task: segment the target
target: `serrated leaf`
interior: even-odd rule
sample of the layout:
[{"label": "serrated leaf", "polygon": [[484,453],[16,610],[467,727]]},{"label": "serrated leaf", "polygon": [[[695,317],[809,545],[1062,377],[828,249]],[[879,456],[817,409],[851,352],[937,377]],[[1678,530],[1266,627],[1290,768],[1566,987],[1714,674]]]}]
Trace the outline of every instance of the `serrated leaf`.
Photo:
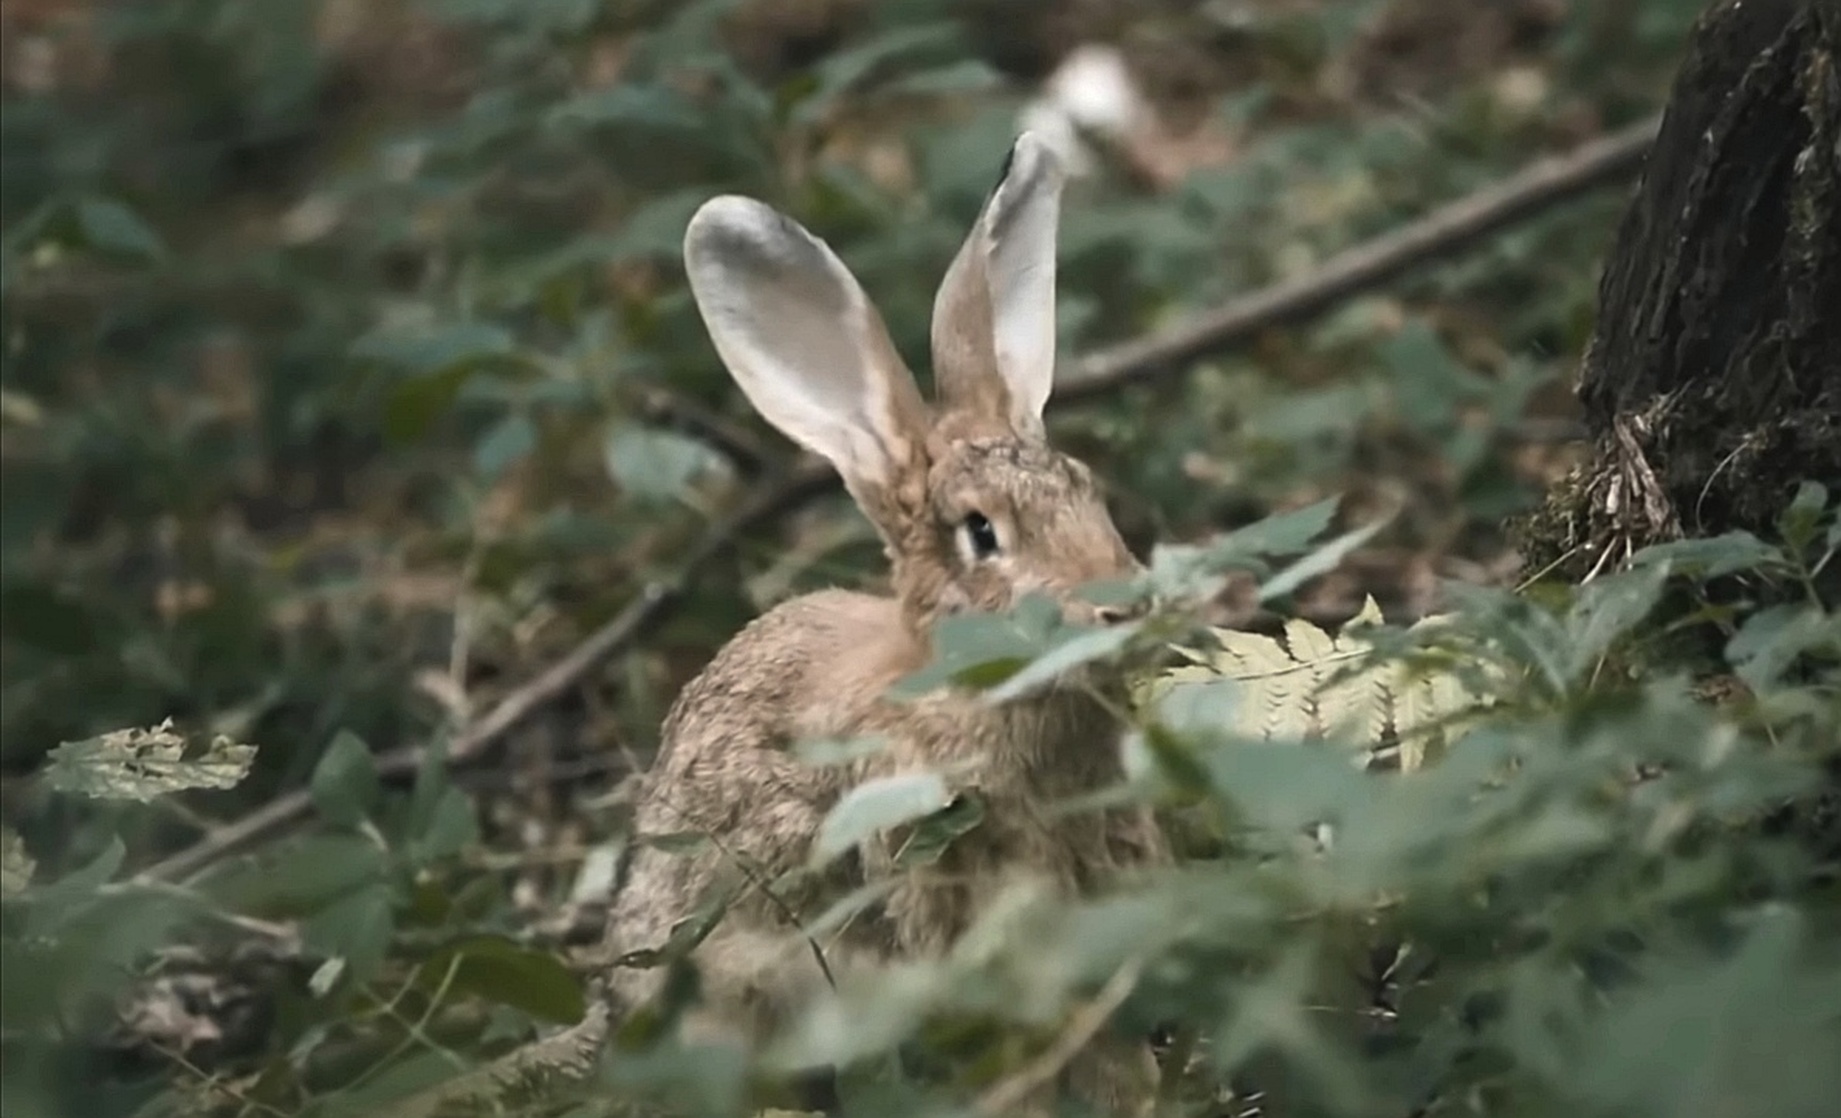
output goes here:
[{"label": "serrated leaf", "polygon": [[[1233,702],[1221,710],[1219,730],[1243,738],[1274,741],[1301,740],[1344,732],[1365,748],[1364,760],[1392,734],[1400,746],[1403,770],[1415,769],[1424,761],[1427,731],[1490,702],[1490,696],[1474,692],[1455,671],[1431,671],[1423,664],[1383,658],[1375,653],[1369,632],[1383,620],[1371,599],[1335,636],[1298,618],[1285,622],[1285,644],[1261,634],[1213,629],[1214,650],[1178,649],[1193,663],[1163,671],[1147,693],[1157,697],[1165,718],[1177,713],[1170,703],[1212,678],[1233,684]],[[1439,621],[1428,617],[1420,626]]]},{"label": "serrated leaf", "polygon": [[226,789],[236,786],[248,773],[257,749],[220,735],[201,751],[189,753],[186,738],[173,731],[170,719],[152,728],[111,731],[95,738],[63,743],[51,751],[45,777],[52,789],[99,798],[149,801],[161,795],[192,789]]},{"label": "serrated leaf", "polygon": [[1345,625],[1340,635],[1334,637],[1296,618],[1286,624],[1287,643],[1293,655],[1313,662],[1312,692],[1315,709],[1315,732],[1322,735],[1347,734],[1364,748],[1363,759],[1384,739],[1389,725],[1389,698],[1384,675],[1371,661],[1369,646],[1358,634],[1364,620],[1359,616]]},{"label": "serrated leaf", "polygon": [[944,780],[937,774],[929,772],[909,772],[874,778],[854,787],[844,794],[827,815],[814,842],[811,857],[813,864],[825,864],[878,832],[916,820],[945,808],[951,799]]}]

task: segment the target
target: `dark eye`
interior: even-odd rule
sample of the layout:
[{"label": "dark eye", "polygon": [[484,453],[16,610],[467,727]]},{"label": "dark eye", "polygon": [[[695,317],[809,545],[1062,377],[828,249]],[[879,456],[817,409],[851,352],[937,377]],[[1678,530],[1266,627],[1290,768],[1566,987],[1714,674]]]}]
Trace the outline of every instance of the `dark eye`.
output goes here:
[{"label": "dark eye", "polygon": [[975,511],[966,515],[962,525],[972,553],[975,558],[984,558],[994,554],[999,550],[999,543],[994,525],[982,514]]}]

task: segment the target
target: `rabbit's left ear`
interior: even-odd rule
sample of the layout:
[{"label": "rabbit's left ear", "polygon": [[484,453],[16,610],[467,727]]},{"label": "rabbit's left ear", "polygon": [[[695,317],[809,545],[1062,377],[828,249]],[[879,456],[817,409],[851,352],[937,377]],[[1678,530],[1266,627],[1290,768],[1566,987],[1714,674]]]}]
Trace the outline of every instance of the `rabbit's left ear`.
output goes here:
[{"label": "rabbit's left ear", "polygon": [[724,195],[702,205],[688,226],[684,249],[689,285],[716,348],[742,391],[764,418],[798,443],[832,461],[857,499],[870,508],[913,467],[925,434],[924,409],[913,381],[897,354],[880,317],[844,264],[822,240],[758,200]]},{"label": "rabbit's left ear", "polygon": [[1006,422],[1019,432],[1040,433],[1042,413],[1053,385],[1056,341],[1056,240],[1064,171],[1054,153],[1035,135],[1025,132],[1014,144],[1001,179],[948,272],[935,298],[931,338],[940,403],[948,408],[971,411]]}]

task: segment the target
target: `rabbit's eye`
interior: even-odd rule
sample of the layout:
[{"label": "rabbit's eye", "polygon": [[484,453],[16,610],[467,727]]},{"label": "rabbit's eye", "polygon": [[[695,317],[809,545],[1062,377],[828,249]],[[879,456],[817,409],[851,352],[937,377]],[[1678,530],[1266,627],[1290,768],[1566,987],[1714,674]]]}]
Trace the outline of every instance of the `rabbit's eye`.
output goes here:
[{"label": "rabbit's eye", "polygon": [[994,554],[999,550],[999,543],[996,531],[989,519],[982,514],[975,511],[968,514],[961,524],[973,558],[984,558]]}]

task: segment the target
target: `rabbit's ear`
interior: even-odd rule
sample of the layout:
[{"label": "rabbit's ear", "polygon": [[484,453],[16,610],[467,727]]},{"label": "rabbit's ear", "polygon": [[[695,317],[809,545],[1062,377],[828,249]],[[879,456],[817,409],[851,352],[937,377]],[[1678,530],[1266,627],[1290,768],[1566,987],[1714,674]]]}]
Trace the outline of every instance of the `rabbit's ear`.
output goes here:
[{"label": "rabbit's ear", "polygon": [[1051,149],[1032,133],[1018,137],[998,184],[943,281],[934,304],[932,335],[936,379],[943,404],[1007,421],[1019,431],[1040,431],[1042,412],[1053,385],[1056,337],[1056,239],[1064,171]]},{"label": "rabbit's ear", "polygon": [[756,410],[788,437],[831,461],[854,492],[891,487],[899,471],[919,454],[925,434],[924,409],[912,378],[895,351],[882,320],[846,267],[823,241],[763,203],[736,196],[720,196],[705,203],[690,220],[683,249],[692,293],[720,357]]}]

